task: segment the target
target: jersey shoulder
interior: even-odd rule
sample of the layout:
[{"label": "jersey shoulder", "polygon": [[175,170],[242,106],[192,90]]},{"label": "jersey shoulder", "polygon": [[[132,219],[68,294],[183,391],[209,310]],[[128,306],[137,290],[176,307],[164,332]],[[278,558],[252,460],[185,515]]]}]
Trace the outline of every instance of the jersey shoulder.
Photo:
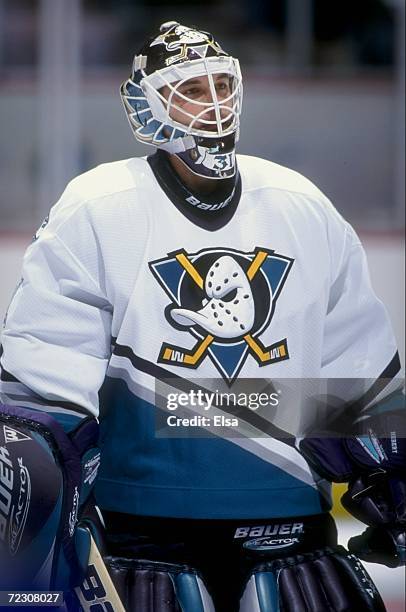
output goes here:
[{"label": "jersey shoulder", "polygon": [[145,184],[145,177],[151,173],[148,163],[145,158],[132,158],[123,160],[102,164],[76,177],[69,182],[56,204],[52,207],[49,215],[45,220],[36,235],[38,237],[40,233],[44,235],[58,231],[61,226],[78,215],[85,215],[87,210],[107,210],[109,206],[113,207],[117,206],[120,194],[138,189]]},{"label": "jersey shoulder", "polygon": [[[324,193],[310,180],[298,172],[273,162],[261,158],[244,155],[237,155],[238,165],[242,179],[243,193],[249,194],[255,193],[256,199],[263,201],[263,194],[273,208],[279,207],[285,215],[290,215],[298,221],[305,218],[308,220],[313,219],[315,223],[327,229],[330,240],[337,239],[341,241],[343,236],[349,233],[355,236],[354,231],[350,225],[342,216]],[[282,197],[269,197],[271,194],[278,194]]]},{"label": "jersey shoulder", "polygon": [[328,201],[326,197],[314,183],[298,172],[273,162],[257,157],[245,155],[237,155],[238,165],[242,177],[243,187],[244,191],[252,190],[273,189],[304,195],[318,200],[322,199]]},{"label": "jersey shoulder", "polygon": [[145,158],[131,158],[102,164],[84,173],[79,175],[69,183],[67,189],[78,197],[81,201],[88,201],[119,193],[136,187],[141,184],[146,173],[148,173],[149,166]]}]

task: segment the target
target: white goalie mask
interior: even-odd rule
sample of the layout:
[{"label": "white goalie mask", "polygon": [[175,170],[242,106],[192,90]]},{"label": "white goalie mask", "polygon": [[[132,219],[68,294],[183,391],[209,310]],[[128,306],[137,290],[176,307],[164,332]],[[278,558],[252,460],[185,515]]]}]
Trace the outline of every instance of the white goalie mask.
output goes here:
[{"label": "white goalie mask", "polygon": [[183,308],[175,308],[171,310],[171,315],[175,322],[183,326],[189,326],[198,325],[208,333],[216,337],[227,339],[234,339],[250,333],[255,321],[255,305],[249,279],[239,263],[230,256],[226,255],[218,258],[209,269],[205,281],[205,291],[207,298],[204,299],[203,307],[199,311],[194,311]]},{"label": "white goalie mask", "polygon": [[[238,139],[242,97],[242,81],[238,60],[228,55],[213,38],[211,34],[171,22],[161,26],[161,34],[148,43],[134,59],[132,76],[121,85],[121,97],[132,129],[136,138],[143,143],[153,145],[176,155],[195,173],[206,178],[219,179],[233,177],[236,171],[235,158],[235,145]],[[194,85],[202,88],[202,94],[191,93]]]}]

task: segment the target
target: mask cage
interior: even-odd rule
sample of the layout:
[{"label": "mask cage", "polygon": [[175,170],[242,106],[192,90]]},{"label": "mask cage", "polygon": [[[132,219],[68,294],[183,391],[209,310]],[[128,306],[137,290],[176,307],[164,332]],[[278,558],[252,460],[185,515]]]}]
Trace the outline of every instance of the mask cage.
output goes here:
[{"label": "mask cage", "polygon": [[[138,55],[134,61],[133,77],[127,80],[121,87],[121,96],[131,126],[137,139],[143,142],[164,148],[173,152],[185,150],[194,146],[195,142],[194,137],[218,139],[234,133],[238,137],[242,99],[242,79],[238,60],[229,56],[203,58],[164,68],[147,75],[142,67],[142,58]],[[187,81],[197,77],[207,77],[210,91],[210,101],[202,101],[187,96],[179,90]],[[215,75],[224,75],[229,77],[230,93],[224,98],[217,94]],[[169,116],[173,110],[179,112],[190,122],[186,125]],[[191,103],[197,112],[189,112],[182,106],[182,102]],[[169,94],[166,98],[162,92],[163,87],[168,87]]]}]

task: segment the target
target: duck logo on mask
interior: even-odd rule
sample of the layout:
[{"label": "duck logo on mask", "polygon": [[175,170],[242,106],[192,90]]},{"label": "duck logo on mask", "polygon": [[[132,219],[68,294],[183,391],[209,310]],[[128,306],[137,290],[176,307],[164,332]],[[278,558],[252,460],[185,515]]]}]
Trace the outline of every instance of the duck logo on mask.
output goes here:
[{"label": "duck logo on mask", "polygon": [[219,44],[215,41],[210,33],[193,29],[173,22],[173,26],[159,35],[151,42],[150,46],[163,45],[169,53],[178,52],[177,54],[169,56],[165,61],[167,66],[175,63],[207,57],[210,48],[216,54],[225,54]]},{"label": "duck logo on mask", "polygon": [[166,318],[172,327],[192,334],[197,339],[191,350],[163,342],[157,362],[196,369],[205,358],[210,358],[226,381],[231,384],[238,375],[249,354],[254,358],[260,367],[289,359],[287,339],[282,339],[268,346],[263,345],[259,337],[270,324],[278,298],[292,266],[294,260],[264,248],[256,248],[253,252],[246,253],[227,249],[206,249],[190,255],[183,250],[170,253],[167,257],[150,263],[150,268],[154,276],[171,300],[165,311]]}]

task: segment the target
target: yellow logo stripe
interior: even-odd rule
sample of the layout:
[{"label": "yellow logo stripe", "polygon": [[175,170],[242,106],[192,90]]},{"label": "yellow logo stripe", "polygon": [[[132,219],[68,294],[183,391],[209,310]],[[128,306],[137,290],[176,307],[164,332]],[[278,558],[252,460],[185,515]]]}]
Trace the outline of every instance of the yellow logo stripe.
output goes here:
[{"label": "yellow logo stripe", "polygon": [[171,357],[173,351],[171,350],[173,349],[166,347],[163,355],[163,359],[164,359],[169,361]]},{"label": "yellow logo stripe", "polygon": [[203,289],[204,285],[203,279],[192,263],[183,252],[176,255],[177,260],[196,283],[200,289]]},{"label": "yellow logo stripe", "polygon": [[250,265],[247,272],[247,276],[250,281],[252,280],[261,266],[262,264],[265,260],[268,254],[266,252],[262,251],[258,251],[254,259]]},{"label": "yellow logo stripe", "polygon": [[244,335],[244,339],[247,343],[251,349],[259,358],[262,362],[268,361],[270,357],[270,356],[269,352],[264,352],[257,343],[253,337],[249,334],[245,336]]},{"label": "yellow logo stripe", "polygon": [[207,335],[192,355],[185,355],[184,359],[184,363],[188,364],[193,365],[198,362],[198,361],[211,343],[214,339],[214,337],[210,335]]}]

